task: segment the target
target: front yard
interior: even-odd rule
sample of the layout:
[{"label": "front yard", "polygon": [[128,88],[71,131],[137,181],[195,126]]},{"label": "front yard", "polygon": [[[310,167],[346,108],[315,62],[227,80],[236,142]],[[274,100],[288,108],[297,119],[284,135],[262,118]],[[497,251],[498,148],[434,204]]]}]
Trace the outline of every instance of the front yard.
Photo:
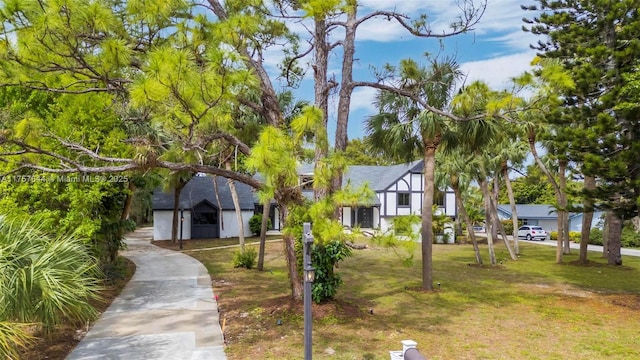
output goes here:
[{"label": "front yard", "polygon": [[[554,264],[554,248],[523,243],[519,261],[510,261],[503,247],[497,247],[497,254],[503,265],[495,267],[474,265],[471,245],[434,245],[434,279],[441,287],[431,294],[416,290],[420,284],[420,261],[410,268],[404,267],[393,252],[375,247],[357,251],[338,268],[345,282],[334,302],[314,306],[313,349],[315,359],[389,359],[388,351],[401,349],[400,340],[409,339],[417,341],[419,350],[429,359],[625,359],[640,358],[637,337],[640,332],[640,259],[624,257],[624,267],[614,268],[606,265],[600,254],[590,253],[592,263],[588,266],[571,265],[577,254],[566,256],[566,264]],[[290,301],[282,242],[268,243],[265,263],[266,271],[234,269],[231,263],[233,248],[188,252],[204,263],[210,272],[221,310],[229,359],[301,359],[303,352],[303,323],[302,304]]]}]

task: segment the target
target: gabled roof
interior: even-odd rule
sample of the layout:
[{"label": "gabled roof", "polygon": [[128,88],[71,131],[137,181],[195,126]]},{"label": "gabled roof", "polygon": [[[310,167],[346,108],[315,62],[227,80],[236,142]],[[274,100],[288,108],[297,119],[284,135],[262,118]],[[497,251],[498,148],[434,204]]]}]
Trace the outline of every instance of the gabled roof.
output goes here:
[{"label": "gabled roof", "polygon": [[[541,205],[535,204],[532,205],[528,204],[516,204],[516,209],[518,218],[527,219],[557,219],[557,214],[554,207],[551,205],[545,204]],[[498,210],[503,213],[508,217],[511,217],[512,213],[510,205],[498,205]]]},{"label": "gabled roof", "polygon": [[[349,165],[344,175],[342,185],[344,186],[349,182],[356,188],[368,183],[370,188],[377,192],[383,191],[387,189],[396,182],[408,172],[415,173],[421,173],[423,170],[423,160],[418,160],[407,164],[403,164],[383,166],[357,165]],[[299,174],[313,174],[313,164],[305,163],[299,167]]]},{"label": "gabled roof", "polygon": [[[179,206],[183,209],[189,209],[205,200],[216,206],[221,210],[235,210],[229,187],[227,183],[228,179],[220,176],[215,177],[218,190],[218,197],[216,196],[213,182],[214,177],[208,176],[196,176],[189,181],[180,194]],[[244,210],[251,210],[255,209],[254,191],[249,185],[234,181],[241,209]],[[160,189],[155,189],[153,196],[153,210],[172,210],[174,203],[174,196],[172,192],[164,192]]]}]

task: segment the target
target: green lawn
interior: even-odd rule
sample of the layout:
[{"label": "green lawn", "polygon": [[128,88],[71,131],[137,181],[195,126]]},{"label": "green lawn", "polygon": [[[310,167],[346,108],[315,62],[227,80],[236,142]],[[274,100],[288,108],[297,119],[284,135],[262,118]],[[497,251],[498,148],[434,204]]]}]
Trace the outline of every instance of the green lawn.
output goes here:
[{"label": "green lawn", "polygon": [[[389,359],[388,351],[400,349],[402,339],[415,339],[421,352],[429,359],[640,359],[638,340],[640,332],[640,259],[624,257],[624,267],[608,267],[598,253],[590,253],[591,266],[577,266],[570,263],[578,257],[575,253],[565,257],[566,264],[554,264],[555,248],[522,243],[520,260],[511,261],[503,247],[497,247],[498,258],[504,263],[496,267],[474,267],[471,245],[434,245],[434,280],[441,288],[431,293],[414,290],[421,284],[419,260],[412,268],[405,268],[392,252],[377,247],[358,251],[338,267],[345,281],[335,302],[314,307],[313,350],[315,359]],[[303,351],[303,327],[302,304],[290,301],[282,243],[268,243],[264,271],[233,269],[231,262],[233,248],[188,253],[203,262],[210,271],[224,321],[228,359],[301,359]],[[482,249],[486,261],[487,251]]]}]

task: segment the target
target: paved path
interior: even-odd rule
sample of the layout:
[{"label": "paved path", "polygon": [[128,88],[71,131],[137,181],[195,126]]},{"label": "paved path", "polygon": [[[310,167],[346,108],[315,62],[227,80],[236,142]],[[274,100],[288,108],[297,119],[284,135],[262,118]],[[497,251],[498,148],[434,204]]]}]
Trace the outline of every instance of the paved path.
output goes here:
[{"label": "paved path", "polygon": [[66,360],[104,360],[108,359],[147,360],[226,360],[223,338],[219,323],[217,304],[212,291],[210,278],[205,267],[195,259],[181,253],[160,248],[150,244],[151,234],[149,227],[137,231],[125,240],[129,248],[121,253],[137,265],[136,273],[121,293],[113,302]]}]

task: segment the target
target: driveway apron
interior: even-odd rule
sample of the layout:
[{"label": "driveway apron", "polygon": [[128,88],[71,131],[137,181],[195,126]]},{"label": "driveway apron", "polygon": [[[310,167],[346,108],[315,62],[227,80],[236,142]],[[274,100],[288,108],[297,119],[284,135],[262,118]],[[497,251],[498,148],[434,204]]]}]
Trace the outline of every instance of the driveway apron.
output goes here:
[{"label": "driveway apron", "polygon": [[127,249],[121,253],[136,264],[136,272],[122,292],[113,302],[69,356],[68,360],[110,359],[145,360],[197,360],[201,359],[214,360],[226,360],[223,337],[219,323],[218,309],[211,286],[211,281],[206,269],[200,262],[184,254],[160,248],[150,244],[151,234],[149,228],[139,230],[126,238]]}]

